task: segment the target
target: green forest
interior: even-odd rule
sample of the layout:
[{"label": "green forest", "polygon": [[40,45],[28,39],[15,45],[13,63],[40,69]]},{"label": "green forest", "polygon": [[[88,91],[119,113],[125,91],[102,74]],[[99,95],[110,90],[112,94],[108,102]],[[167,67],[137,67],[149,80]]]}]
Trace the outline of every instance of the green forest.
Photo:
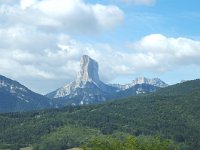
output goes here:
[{"label": "green forest", "polygon": [[186,150],[196,150],[200,149],[200,80],[194,80],[171,86],[161,89],[154,93],[147,94],[143,94],[123,99],[109,101],[102,104],[85,106],[70,106],[60,109],[53,109],[40,111],[0,114],[0,149],[4,149],[8,148],[13,149],[18,149],[21,147],[31,147],[35,150],[61,150],[76,147],[80,147],[84,150],[147,150],[171,150],[175,149]]}]

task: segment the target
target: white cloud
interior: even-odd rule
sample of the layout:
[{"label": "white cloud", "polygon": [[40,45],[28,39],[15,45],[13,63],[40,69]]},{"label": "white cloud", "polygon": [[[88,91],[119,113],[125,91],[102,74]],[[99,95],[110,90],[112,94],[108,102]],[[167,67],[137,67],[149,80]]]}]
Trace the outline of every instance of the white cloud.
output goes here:
[{"label": "white cloud", "polygon": [[200,65],[200,59],[199,61],[200,53],[200,41],[190,39],[181,37],[177,38],[166,37],[166,36],[159,34],[154,34],[146,36],[139,41],[135,43],[130,46],[134,49],[138,51],[136,52],[146,56],[147,54],[152,56],[152,60],[154,60],[154,62],[158,62],[158,68],[164,68],[159,70],[163,70],[175,69],[175,67],[180,66],[196,64],[194,65]]},{"label": "white cloud", "polygon": [[118,7],[114,6],[109,6],[109,8],[103,5],[97,4],[95,5],[94,5],[92,9],[94,13],[96,18],[97,18],[98,25],[101,26],[106,29],[106,28],[110,29],[114,29],[112,28],[114,27],[116,23],[121,23],[123,20],[123,14]]},{"label": "white cloud", "polygon": [[20,5],[22,9],[26,9],[34,5],[37,1],[38,0],[21,0],[20,3]]},{"label": "white cloud", "polygon": [[131,4],[142,5],[150,5],[154,4],[156,0],[119,0],[122,2]]},{"label": "white cloud", "polygon": [[[19,25],[33,26],[45,31],[52,32],[56,32],[60,31],[62,32],[83,34],[84,33],[95,34],[100,32],[109,30],[114,28],[122,23],[124,18],[124,14],[122,10],[120,10],[117,6],[111,5],[92,4],[86,3],[82,0],[59,0],[59,2],[56,0],[22,0],[18,3],[16,2],[14,6],[13,3],[5,3],[0,4],[0,20],[4,20],[0,24],[0,26],[6,26],[6,27],[15,25]],[[104,23],[107,22],[107,24]]]},{"label": "white cloud", "polygon": [[35,29],[35,28],[23,26],[12,26],[14,27],[0,28],[0,48],[3,49],[7,50],[10,49],[19,49],[35,52],[39,51],[42,49],[46,49],[50,48],[53,49],[57,47],[56,42],[57,37],[54,34],[41,32]]}]

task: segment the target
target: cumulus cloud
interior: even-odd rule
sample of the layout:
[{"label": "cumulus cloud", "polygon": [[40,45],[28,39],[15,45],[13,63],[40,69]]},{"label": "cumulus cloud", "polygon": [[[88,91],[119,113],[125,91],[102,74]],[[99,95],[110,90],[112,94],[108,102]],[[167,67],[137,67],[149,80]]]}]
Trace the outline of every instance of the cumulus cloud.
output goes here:
[{"label": "cumulus cloud", "polygon": [[122,2],[130,4],[143,5],[150,5],[154,4],[156,0],[119,0]]},{"label": "cumulus cloud", "polygon": [[130,46],[133,49],[137,51],[137,53],[144,55],[142,56],[146,56],[148,55],[152,57],[152,62],[154,62],[154,66],[161,70],[165,71],[171,69],[176,69],[174,68],[178,66],[191,65],[200,65],[200,59],[199,61],[200,53],[200,41],[196,40],[194,40],[182,37],[177,38],[167,37],[161,34],[153,34],[145,37],[140,40],[140,41],[136,42]]},{"label": "cumulus cloud", "polygon": [[12,27],[4,28],[0,28],[0,48],[3,49],[7,50],[10,49],[21,49],[25,50],[30,51],[33,53],[37,53],[36,52],[41,50],[42,49],[46,49],[50,48],[53,49],[57,47],[56,43],[55,43],[57,38],[54,34],[41,32],[35,29],[35,28],[23,26],[14,26]]},{"label": "cumulus cloud", "polygon": [[85,3],[83,0],[60,0],[59,2],[56,0],[22,0],[14,5],[9,3],[10,2],[0,4],[0,19],[5,21],[0,23],[0,25],[10,26],[22,24],[31,26],[35,26],[41,29],[49,31],[60,31],[70,33],[88,33],[92,34],[101,32],[103,31],[112,29],[119,25],[123,22],[124,16],[123,11],[116,6],[112,5],[92,4]]}]

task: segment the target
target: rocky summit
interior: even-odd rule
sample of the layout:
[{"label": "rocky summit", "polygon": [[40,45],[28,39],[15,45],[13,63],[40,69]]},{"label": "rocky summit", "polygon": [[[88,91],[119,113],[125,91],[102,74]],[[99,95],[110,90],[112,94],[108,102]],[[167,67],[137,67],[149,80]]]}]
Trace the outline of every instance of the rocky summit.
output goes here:
[{"label": "rocky summit", "polygon": [[46,95],[48,98],[54,99],[54,100],[57,105],[57,107],[61,107],[67,105],[80,105],[97,103],[105,101],[111,99],[116,98],[120,98],[147,92],[153,92],[157,90],[158,88],[167,86],[167,84],[157,78],[153,79],[141,78],[134,79],[132,83],[124,85],[115,84],[111,85],[106,84],[101,81],[99,77],[98,70],[98,63],[87,55],[83,55],[80,62],[80,70],[77,75],[76,80],[55,91],[50,93]]},{"label": "rocky summit", "polygon": [[98,63],[94,60],[89,57],[90,56],[84,55],[83,56],[81,59],[80,64],[80,70],[77,76],[77,80],[76,80],[79,84],[79,81],[84,82],[92,81],[96,83],[97,83],[101,82],[99,81],[98,68]]},{"label": "rocky summit", "polygon": [[47,94],[47,97],[57,99],[59,99],[62,104],[60,105],[68,105],[66,104],[77,105],[88,104],[100,102],[105,101],[109,96],[110,95],[116,92],[118,88],[107,85],[100,81],[98,73],[98,63],[87,55],[83,55],[80,62],[80,70],[77,75],[76,80],[57,90],[51,93]]}]

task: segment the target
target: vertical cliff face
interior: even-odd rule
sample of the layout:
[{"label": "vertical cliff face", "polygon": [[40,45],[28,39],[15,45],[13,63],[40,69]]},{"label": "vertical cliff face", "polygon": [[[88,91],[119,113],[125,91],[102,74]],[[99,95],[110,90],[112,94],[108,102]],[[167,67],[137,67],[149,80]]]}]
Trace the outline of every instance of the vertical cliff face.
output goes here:
[{"label": "vertical cliff face", "polygon": [[52,98],[61,98],[67,100],[72,99],[76,99],[76,102],[71,102],[71,104],[79,105],[83,104],[87,104],[104,101],[107,99],[107,95],[116,91],[116,90],[117,89],[107,85],[100,81],[98,71],[98,63],[87,55],[83,55],[80,61],[80,69],[77,75],[76,80],[57,90],[47,95],[47,97]]},{"label": "vertical cliff face", "polygon": [[97,83],[101,82],[99,81],[98,68],[98,63],[94,60],[88,56],[87,55],[83,55],[80,62],[80,70],[77,76],[76,82],[79,82],[77,83],[82,82],[92,81],[96,83]]}]

